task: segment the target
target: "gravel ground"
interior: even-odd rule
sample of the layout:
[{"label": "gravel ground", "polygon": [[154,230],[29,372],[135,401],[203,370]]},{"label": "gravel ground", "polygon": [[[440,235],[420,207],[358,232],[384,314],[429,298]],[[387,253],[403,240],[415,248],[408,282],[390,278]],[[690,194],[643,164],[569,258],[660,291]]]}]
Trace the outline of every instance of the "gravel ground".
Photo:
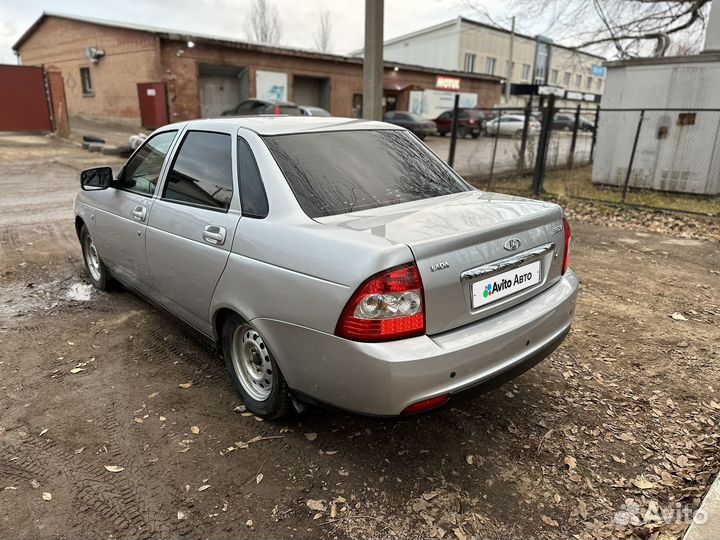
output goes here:
[{"label": "gravel ground", "polygon": [[687,524],[660,511],[695,510],[720,466],[720,350],[720,245],[706,224],[693,225],[703,232],[683,238],[678,230],[661,228],[647,215],[630,229],[614,226],[623,221],[583,210],[573,226],[572,265],[583,281],[573,333],[551,357],[520,378],[488,394],[430,415],[403,421],[381,421],[316,409],[280,423],[262,422],[244,412],[215,351],[178,322],[128,292],[100,293],[87,286],[73,227],[71,206],[81,168],[103,163],[119,167],[119,162],[43,137],[0,137],[0,407],[0,538],[191,537],[294,538],[534,538],[603,537],[680,538]]}]

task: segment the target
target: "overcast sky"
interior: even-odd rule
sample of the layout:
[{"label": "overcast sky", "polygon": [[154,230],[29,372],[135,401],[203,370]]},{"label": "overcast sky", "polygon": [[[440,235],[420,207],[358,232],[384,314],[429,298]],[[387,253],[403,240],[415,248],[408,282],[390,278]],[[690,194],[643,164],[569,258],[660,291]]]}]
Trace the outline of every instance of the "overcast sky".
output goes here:
[{"label": "overcast sky", "polygon": [[[0,0],[0,63],[16,64],[16,59],[11,49],[12,45],[29,26],[45,11],[113,20],[186,31],[192,33],[213,34],[242,40],[247,38],[247,27],[245,21],[249,13],[252,0],[174,0],[170,2],[155,0]],[[331,51],[343,54],[363,46],[364,0],[269,0],[277,7],[283,27],[282,45],[313,49],[319,15],[324,9],[330,13],[332,28]],[[461,0],[385,0],[385,38],[388,39],[454,18],[460,14],[473,15],[473,11],[463,7]],[[478,4],[483,4],[493,15],[501,16],[503,0],[476,0]]]}]

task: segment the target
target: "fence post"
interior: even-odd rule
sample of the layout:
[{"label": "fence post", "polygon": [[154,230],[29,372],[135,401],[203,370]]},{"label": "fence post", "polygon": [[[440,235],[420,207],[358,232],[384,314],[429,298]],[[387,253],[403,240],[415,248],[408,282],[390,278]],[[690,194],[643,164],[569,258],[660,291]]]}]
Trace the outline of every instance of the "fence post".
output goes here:
[{"label": "fence post", "polygon": [[579,103],[577,106],[574,120],[572,136],[567,163],[569,169],[573,169],[574,159],[574,155],[576,146],[577,136],[579,125],[581,106]]},{"label": "fence post", "polygon": [[498,114],[492,152],[491,165],[489,179],[492,179],[494,168],[497,147],[499,136],[500,125],[502,116],[502,109],[498,109]]},{"label": "fence post", "polygon": [[599,122],[600,111],[601,109],[599,104],[596,109],[595,119],[592,136],[590,156],[590,163],[593,163],[594,157],[594,150],[596,143],[598,126]]},{"label": "fence post", "polygon": [[457,136],[457,128],[459,112],[458,110],[459,106],[459,94],[455,94],[452,119],[451,134],[449,153],[448,160],[448,164],[450,167],[454,167],[455,152]]},{"label": "fence post", "polygon": [[640,113],[632,149],[629,163],[623,187],[621,203],[625,203],[631,173],[635,155],[636,150],[643,121],[644,117],[645,110],[643,108]]},{"label": "fence post", "polygon": [[518,160],[519,172],[523,172],[525,169],[525,155],[527,142],[528,132],[532,103],[532,94],[528,100],[524,112],[524,119],[522,137]]},{"label": "fence post", "polygon": [[542,191],[545,171],[547,152],[550,139],[551,125],[554,114],[555,94],[550,94],[548,98],[548,103],[546,107],[543,111],[543,117],[540,136],[538,142],[538,147],[532,187],[533,192],[537,197]]}]

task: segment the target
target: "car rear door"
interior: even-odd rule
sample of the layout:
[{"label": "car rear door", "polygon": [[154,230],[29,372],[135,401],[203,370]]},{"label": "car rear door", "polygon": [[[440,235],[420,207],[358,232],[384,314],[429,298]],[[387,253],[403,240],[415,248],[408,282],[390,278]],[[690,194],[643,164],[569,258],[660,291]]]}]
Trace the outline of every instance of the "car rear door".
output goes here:
[{"label": "car rear door", "polygon": [[145,247],[147,222],[153,203],[153,195],[164,167],[167,155],[177,135],[177,129],[158,133],[149,138],[130,158],[120,173],[112,188],[94,193],[96,203],[94,240],[101,257],[109,264],[112,271],[129,284],[143,290],[147,289],[148,275]]},{"label": "car rear door", "polygon": [[203,332],[210,334],[209,306],[216,285],[226,265],[240,213],[237,191],[235,184],[236,168],[233,157],[237,143],[231,133],[221,128],[215,131],[187,130],[182,136],[163,184],[161,193],[155,202],[148,226],[146,247],[149,272],[157,299],[179,316]]}]

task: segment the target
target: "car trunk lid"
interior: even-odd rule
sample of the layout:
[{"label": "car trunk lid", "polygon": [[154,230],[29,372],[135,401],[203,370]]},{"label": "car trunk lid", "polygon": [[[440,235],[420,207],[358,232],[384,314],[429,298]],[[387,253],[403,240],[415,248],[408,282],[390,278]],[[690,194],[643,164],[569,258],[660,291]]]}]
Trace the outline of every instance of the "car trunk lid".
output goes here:
[{"label": "car trunk lid", "polygon": [[[528,299],[548,287],[560,278],[564,245],[561,208],[554,204],[473,190],[468,192],[320,218],[316,221],[329,225],[383,237],[390,242],[406,244],[413,252],[424,284],[427,334],[437,334],[485,318]],[[477,298],[483,294],[478,288],[481,282],[493,284],[493,278],[513,281],[517,268],[523,269],[520,276],[535,270],[538,274],[521,285],[512,284],[493,298]]]}]

